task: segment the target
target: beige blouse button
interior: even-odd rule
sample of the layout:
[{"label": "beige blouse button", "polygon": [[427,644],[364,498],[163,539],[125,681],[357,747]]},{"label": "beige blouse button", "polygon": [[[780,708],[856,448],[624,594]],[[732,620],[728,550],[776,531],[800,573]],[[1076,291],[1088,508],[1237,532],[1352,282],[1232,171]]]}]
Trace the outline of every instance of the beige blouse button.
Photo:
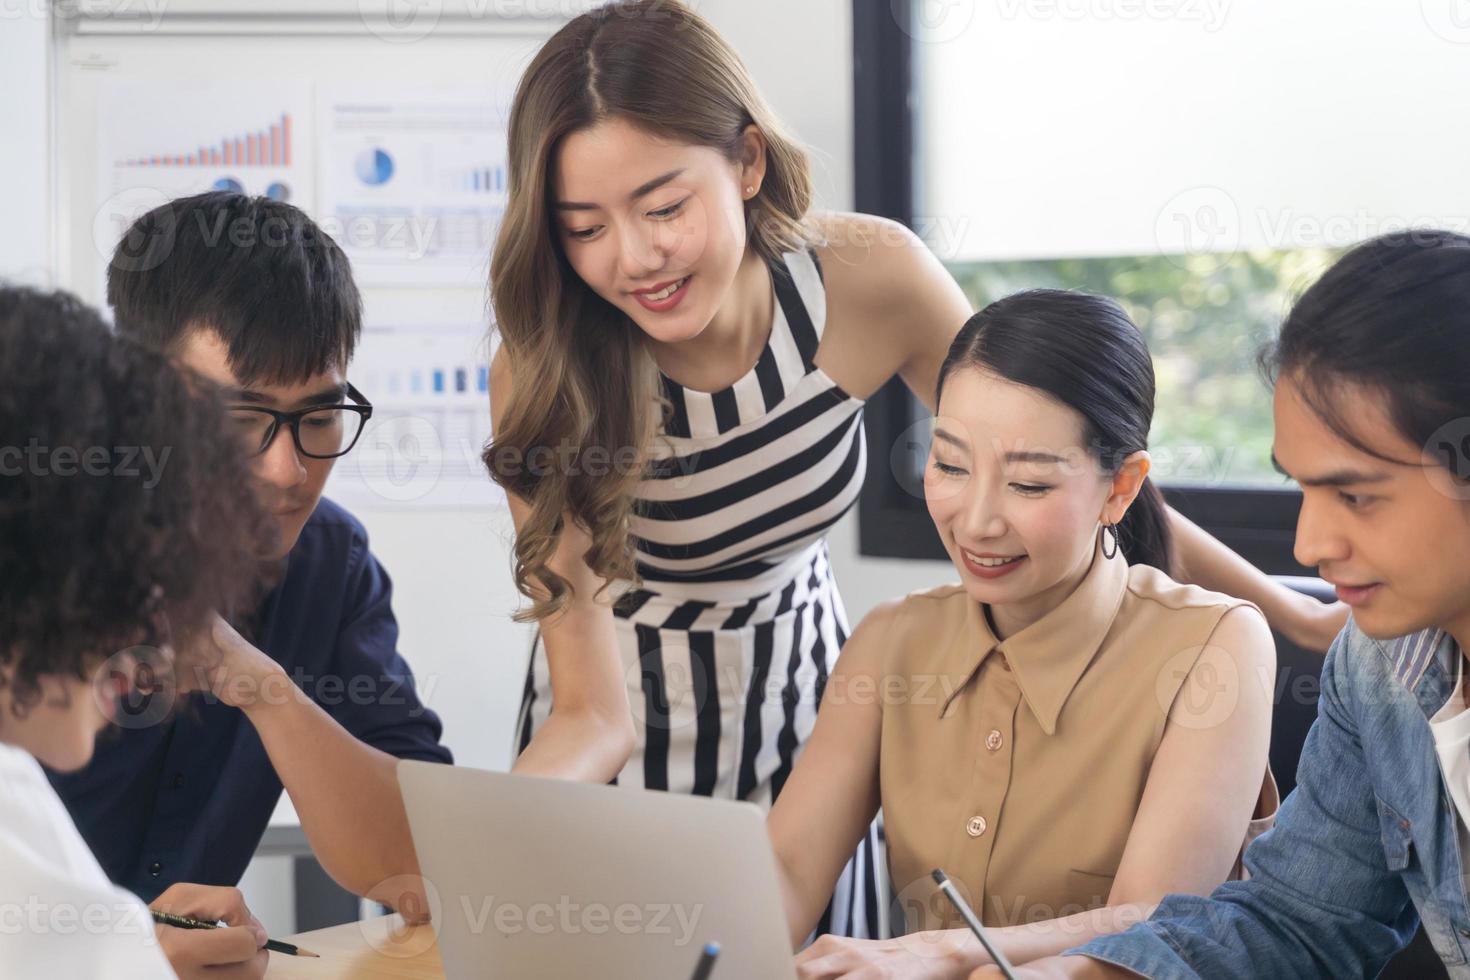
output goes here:
[{"label": "beige blouse button", "polygon": [[992,730],[988,735],[985,742],[987,749],[993,752],[999,750],[1003,743],[1003,738],[999,730]]},{"label": "beige blouse button", "polygon": [[967,831],[970,836],[975,837],[979,837],[984,834],[987,828],[987,822],[983,817],[978,815],[971,818],[967,825]]}]

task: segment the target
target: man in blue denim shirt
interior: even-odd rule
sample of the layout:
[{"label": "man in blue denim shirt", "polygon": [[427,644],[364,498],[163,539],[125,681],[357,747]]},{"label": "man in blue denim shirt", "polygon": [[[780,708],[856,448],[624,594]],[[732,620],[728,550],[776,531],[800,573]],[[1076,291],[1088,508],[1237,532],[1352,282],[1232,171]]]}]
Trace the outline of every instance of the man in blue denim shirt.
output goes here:
[{"label": "man in blue denim shirt", "polygon": [[1420,917],[1437,952],[1456,975],[1469,975],[1470,917],[1457,839],[1459,818],[1446,792],[1427,721],[1444,703],[1456,682],[1460,648],[1444,630],[1432,629],[1386,642],[1373,639],[1352,622],[1332,647],[1323,670],[1318,720],[1309,735],[1299,764],[1297,789],[1283,803],[1275,828],[1250,847],[1244,859],[1250,880],[1223,884],[1210,898],[1170,895],[1147,922],[1125,933],[1092,942],[1080,951],[1150,977],[1326,977],[1371,976],[1412,937]]},{"label": "man in blue denim shirt", "polygon": [[[1372,240],[1351,251],[1296,303],[1269,362],[1278,374],[1274,402],[1275,460],[1304,490],[1294,549],[1301,564],[1317,567],[1354,611],[1323,665],[1319,713],[1302,751],[1295,790],[1282,805],[1276,824],[1244,855],[1248,880],[1225,883],[1208,896],[1170,895],[1143,924],[1016,970],[1019,977],[1372,977],[1410,940],[1419,921],[1451,976],[1470,978],[1470,865],[1470,739],[1466,739],[1465,646],[1470,639],[1470,386],[1470,238],[1445,232],[1415,231]],[[1000,975],[984,967],[975,980]]]},{"label": "man in blue denim shirt", "polygon": [[398,758],[451,762],[437,716],[420,702],[409,666],[398,653],[389,577],[369,550],[366,532],[355,518],[320,495],[336,459],[351,449],[372,409],[345,377],[361,327],[361,302],[345,255],[304,213],[286,204],[237,194],[209,193],[164,204],[135,222],[112,257],[107,288],[119,332],[168,354],[174,362],[221,390],[232,427],[219,438],[238,442],[278,532],[260,551],[271,587],[251,621],[233,626],[216,617],[211,637],[175,638],[201,647],[194,661],[213,664],[209,671],[179,679],[178,689],[201,692],[175,700],[172,688],[133,705],[132,723],[99,738],[94,763],[81,773],[53,777],[53,783],[109,876],[149,900],[177,881],[234,886],[254,853],[284,788],[290,794],[308,841],[325,870],[346,888],[415,915],[426,906],[396,776]]}]

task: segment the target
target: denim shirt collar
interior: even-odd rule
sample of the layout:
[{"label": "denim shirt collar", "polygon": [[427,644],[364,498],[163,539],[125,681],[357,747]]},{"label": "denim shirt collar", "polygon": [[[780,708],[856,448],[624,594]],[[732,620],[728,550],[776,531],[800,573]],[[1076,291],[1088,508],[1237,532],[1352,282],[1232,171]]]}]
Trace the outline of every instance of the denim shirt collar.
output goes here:
[{"label": "denim shirt collar", "polygon": [[1392,662],[1394,677],[1415,699],[1426,720],[1438,712],[1451,694],[1457,678],[1457,661],[1462,655],[1459,645],[1445,629],[1430,628],[1379,644]]}]

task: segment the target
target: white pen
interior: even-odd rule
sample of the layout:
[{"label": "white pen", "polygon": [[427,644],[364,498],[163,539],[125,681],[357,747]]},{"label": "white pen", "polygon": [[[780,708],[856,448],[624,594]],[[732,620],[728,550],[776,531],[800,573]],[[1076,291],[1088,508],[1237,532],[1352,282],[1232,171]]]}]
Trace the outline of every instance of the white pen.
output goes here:
[{"label": "white pen", "polygon": [[991,958],[1007,980],[1016,980],[1011,964],[1000,950],[990,942],[983,927],[971,908],[942,870],[934,869],[932,876],[941,890],[955,907]]}]

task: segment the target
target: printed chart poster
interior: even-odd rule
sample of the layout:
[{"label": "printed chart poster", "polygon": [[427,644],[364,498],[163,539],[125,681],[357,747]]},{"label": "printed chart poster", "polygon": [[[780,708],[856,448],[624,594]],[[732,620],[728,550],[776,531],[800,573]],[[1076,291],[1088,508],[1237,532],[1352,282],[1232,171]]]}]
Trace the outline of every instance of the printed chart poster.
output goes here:
[{"label": "printed chart poster", "polygon": [[360,87],[322,87],[319,96],[321,168],[321,219],[345,248],[361,284],[394,286],[443,285],[484,288],[488,273],[488,258],[506,201],[506,136],[503,116],[491,91],[479,88],[432,88],[365,90]]},{"label": "printed chart poster", "polygon": [[490,480],[480,456],[491,435],[488,389],[489,352],[484,326],[473,320],[427,320],[379,303],[382,312],[374,313],[370,302],[369,319],[348,376],[375,408],[354,450],[338,460],[326,489],[327,495],[353,510],[438,508],[471,509],[504,507],[504,492]]},{"label": "printed chart poster", "polygon": [[100,84],[98,100],[98,202],[91,232],[100,256],[109,256],[136,217],[171,199],[215,189],[268,196],[312,211],[314,156],[311,134],[312,97],[310,83],[208,82],[183,87],[172,81],[109,79]]}]

